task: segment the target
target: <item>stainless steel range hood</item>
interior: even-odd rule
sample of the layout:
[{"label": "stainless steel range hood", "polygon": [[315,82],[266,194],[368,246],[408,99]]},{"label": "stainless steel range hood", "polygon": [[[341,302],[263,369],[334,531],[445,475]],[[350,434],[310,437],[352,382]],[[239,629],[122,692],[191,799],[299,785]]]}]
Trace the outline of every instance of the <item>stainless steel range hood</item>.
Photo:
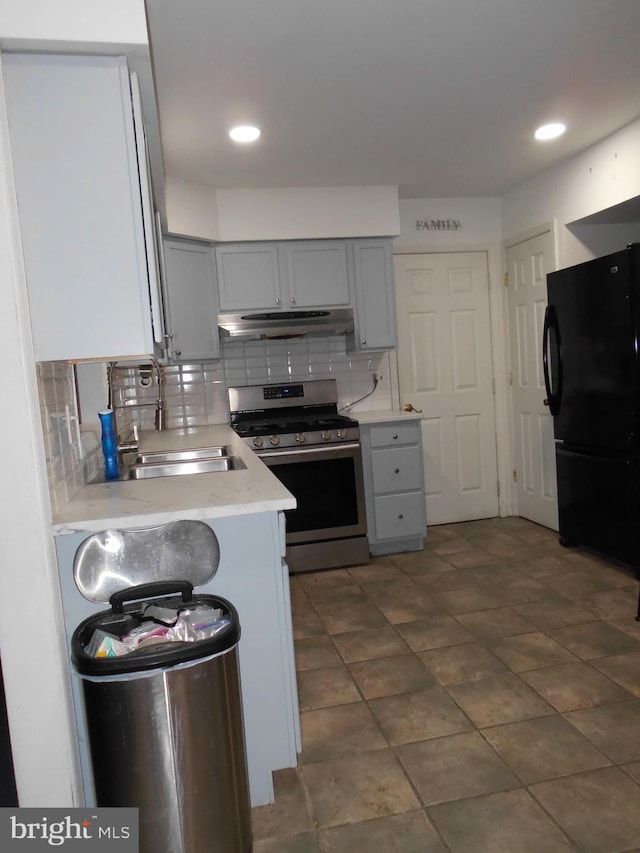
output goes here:
[{"label": "stainless steel range hood", "polygon": [[221,337],[236,340],[282,339],[308,336],[335,335],[347,334],[354,331],[353,312],[351,308],[335,308],[329,309],[219,314],[218,321]]}]

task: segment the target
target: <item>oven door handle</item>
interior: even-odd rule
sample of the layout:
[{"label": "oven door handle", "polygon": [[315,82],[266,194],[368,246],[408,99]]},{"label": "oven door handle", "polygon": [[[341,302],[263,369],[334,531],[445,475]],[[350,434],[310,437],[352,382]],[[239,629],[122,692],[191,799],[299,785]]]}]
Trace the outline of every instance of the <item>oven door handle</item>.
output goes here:
[{"label": "oven door handle", "polygon": [[305,447],[297,446],[290,449],[288,448],[280,450],[266,451],[257,451],[257,454],[260,459],[268,459],[283,458],[293,456],[312,456],[320,453],[333,452],[338,450],[343,451],[356,451],[360,450],[360,442],[348,442],[343,444],[319,445],[315,445],[312,447]]}]

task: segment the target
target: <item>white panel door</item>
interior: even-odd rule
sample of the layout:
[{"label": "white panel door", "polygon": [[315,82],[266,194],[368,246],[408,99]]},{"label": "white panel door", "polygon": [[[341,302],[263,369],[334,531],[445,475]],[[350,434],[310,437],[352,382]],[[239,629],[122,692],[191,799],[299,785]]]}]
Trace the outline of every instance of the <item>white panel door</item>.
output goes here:
[{"label": "white panel door", "polygon": [[553,420],[544,402],[546,396],[543,376],[542,347],[544,314],[547,301],[546,275],[555,268],[553,234],[549,230],[537,236],[508,247],[506,253],[509,314],[514,451],[517,511],[519,515],[553,529],[558,530],[558,518]]},{"label": "white panel door", "polygon": [[483,252],[396,255],[395,260],[399,337],[398,358],[401,404],[410,403],[422,412],[422,422],[428,525],[498,516],[498,486],[487,259]]}]

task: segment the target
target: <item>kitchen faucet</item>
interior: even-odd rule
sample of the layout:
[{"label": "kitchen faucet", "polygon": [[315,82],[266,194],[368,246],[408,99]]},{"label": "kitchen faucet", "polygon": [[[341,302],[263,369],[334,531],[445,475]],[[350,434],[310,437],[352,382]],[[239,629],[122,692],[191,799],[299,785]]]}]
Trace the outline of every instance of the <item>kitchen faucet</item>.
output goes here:
[{"label": "kitchen faucet", "polygon": [[[166,429],[165,384],[165,376],[163,367],[156,358],[151,358],[151,368],[144,366],[139,367],[141,381],[144,386],[150,384],[152,370],[155,375],[155,380],[158,390],[158,395],[156,401],[126,403],[119,406],[113,405],[112,396],[112,370],[117,362],[110,362],[108,372],[109,408],[113,409],[115,416],[118,410],[155,406],[155,414],[154,425],[156,430],[161,431]],[[117,449],[119,454],[138,451],[138,444],[137,425],[133,427],[133,440],[123,441],[117,440]],[[118,431],[116,426],[116,434],[118,437]]]}]

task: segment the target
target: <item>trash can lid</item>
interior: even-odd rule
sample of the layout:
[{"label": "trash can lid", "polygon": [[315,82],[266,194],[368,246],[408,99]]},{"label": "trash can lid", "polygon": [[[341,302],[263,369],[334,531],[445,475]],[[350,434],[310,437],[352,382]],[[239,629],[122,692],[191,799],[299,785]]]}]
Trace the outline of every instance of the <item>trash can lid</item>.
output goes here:
[{"label": "trash can lid", "polygon": [[[114,593],[110,598],[111,608],[93,615],[82,622],[74,631],[71,642],[71,659],[78,674],[96,677],[141,672],[170,667],[223,653],[233,648],[240,640],[240,624],[236,608],[225,598],[208,594],[194,595],[192,583],[185,581],[167,581],[136,586]],[[143,646],[123,653],[97,657],[86,650],[96,631],[103,631],[106,637],[117,642],[143,623],[153,625],[153,621],[143,616],[150,606],[181,611],[202,607],[222,611],[225,620],[215,627],[215,633],[202,639],[166,639],[162,636],[153,637]]]}]

